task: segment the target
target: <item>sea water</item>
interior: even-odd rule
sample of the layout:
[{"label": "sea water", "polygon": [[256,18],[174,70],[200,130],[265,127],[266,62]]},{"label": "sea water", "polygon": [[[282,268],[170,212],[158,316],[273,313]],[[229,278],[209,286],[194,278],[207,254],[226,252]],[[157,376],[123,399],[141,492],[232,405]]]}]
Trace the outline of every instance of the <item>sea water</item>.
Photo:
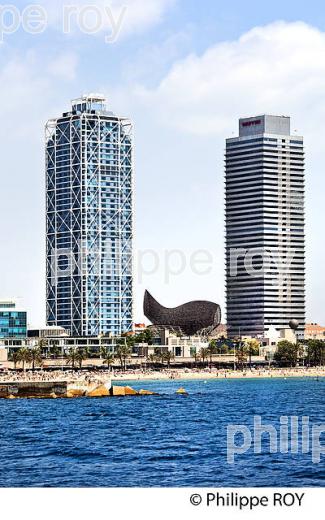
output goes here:
[{"label": "sea water", "polygon": [[[325,481],[325,454],[319,464],[312,463],[312,453],[292,453],[270,452],[268,434],[263,437],[261,453],[255,453],[254,446],[235,456],[233,465],[227,461],[227,426],[242,425],[252,431],[254,417],[259,416],[264,424],[271,425],[278,429],[280,417],[308,417],[311,425],[325,424],[325,378],[282,378],[280,379],[232,379],[184,381],[150,381],[129,383],[136,389],[145,388],[161,395],[105,398],[81,398],[48,400],[34,399],[0,400],[0,429],[1,433],[0,466],[0,486],[104,487],[236,486],[323,486]],[[176,390],[182,385],[189,395],[177,395]],[[239,435],[235,442],[241,446],[244,439]],[[320,438],[325,446],[325,432]]]}]

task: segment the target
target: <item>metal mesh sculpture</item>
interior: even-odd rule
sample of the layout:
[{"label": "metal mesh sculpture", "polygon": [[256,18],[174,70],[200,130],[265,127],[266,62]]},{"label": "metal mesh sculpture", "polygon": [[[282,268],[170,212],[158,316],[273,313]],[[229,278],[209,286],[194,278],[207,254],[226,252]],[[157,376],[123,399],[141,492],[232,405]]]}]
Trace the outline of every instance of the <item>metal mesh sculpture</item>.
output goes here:
[{"label": "metal mesh sculpture", "polygon": [[179,327],[185,335],[194,335],[205,329],[210,331],[218,327],[221,321],[221,310],[218,304],[208,301],[203,301],[199,300],[189,302],[174,308],[167,308],[158,303],[146,289],[144,297],[144,315],[155,325],[174,327]]}]

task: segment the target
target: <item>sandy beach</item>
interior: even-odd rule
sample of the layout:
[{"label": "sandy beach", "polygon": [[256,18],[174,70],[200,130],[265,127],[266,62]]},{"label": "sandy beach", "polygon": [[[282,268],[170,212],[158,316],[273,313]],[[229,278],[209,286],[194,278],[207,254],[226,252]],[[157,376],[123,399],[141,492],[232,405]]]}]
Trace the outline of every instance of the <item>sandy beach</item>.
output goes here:
[{"label": "sandy beach", "polygon": [[0,382],[6,382],[33,381],[37,382],[52,381],[66,381],[73,383],[101,384],[111,380],[112,383],[119,383],[137,381],[144,381],[156,380],[160,381],[183,380],[190,380],[231,379],[270,378],[288,378],[325,377],[325,367],[315,367],[311,368],[302,367],[298,368],[279,368],[243,370],[209,369],[165,369],[160,371],[148,370],[129,370],[125,372],[104,370],[72,370],[64,371],[60,370],[48,371],[44,370],[20,372],[11,371],[0,374]]},{"label": "sandy beach", "polygon": [[219,370],[215,369],[197,370],[170,370],[158,371],[136,372],[130,371],[126,373],[116,373],[111,375],[113,381],[134,381],[157,380],[161,381],[166,380],[198,380],[217,379],[262,378],[313,377],[325,377],[325,367],[315,367],[311,368],[276,369],[241,370],[234,371],[232,370]]}]

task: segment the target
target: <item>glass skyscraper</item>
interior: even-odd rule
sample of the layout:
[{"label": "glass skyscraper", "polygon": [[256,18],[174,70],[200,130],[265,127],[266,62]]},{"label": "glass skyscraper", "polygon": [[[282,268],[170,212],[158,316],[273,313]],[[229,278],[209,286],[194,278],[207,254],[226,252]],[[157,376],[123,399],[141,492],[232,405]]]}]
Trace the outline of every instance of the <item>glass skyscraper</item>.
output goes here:
[{"label": "glass skyscraper", "polygon": [[132,330],[133,315],[133,152],[132,123],[128,119],[117,116],[106,108],[106,99],[100,95],[89,95],[73,101],[71,110],[57,119],[49,120],[46,125],[46,228],[47,324],[61,326],[68,329],[73,336],[97,336],[103,334],[119,335]]},{"label": "glass skyscraper", "polygon": [[226,288],[228,333],[230,337],[239,336],[263,336],[271,327],[277,329],[288,329],[290,320],[295,319],[299,321],[298,337],[302,338],[304,334],[305,312],[305,248],[304,225],[304,150],[302,137],[290,134],[290,117],[264,115],[239,120],[239,137],[227,139],[226,144]]},{"label": "glass skyscraper", "polygon": [[21,310],[16,307],[16,303],[12,301],[0,301],[0,339],[9,338],[26,338],[27,334],[27,315],[26,311]]}]

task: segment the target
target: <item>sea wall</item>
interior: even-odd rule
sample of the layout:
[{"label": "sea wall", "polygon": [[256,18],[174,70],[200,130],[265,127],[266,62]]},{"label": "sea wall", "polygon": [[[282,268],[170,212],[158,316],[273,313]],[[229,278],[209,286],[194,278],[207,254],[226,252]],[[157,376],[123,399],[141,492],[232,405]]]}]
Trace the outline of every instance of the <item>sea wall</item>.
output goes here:
[{"label": "sea wall", "polygon": [[16,397],[38,397],[47,398],[53,397],[54,393],[58,397],[66,397],[67,393],[67,382],[32,382],[22,381],[20,382],[0,382],[0,398],[8,398],[9,396]]}]

